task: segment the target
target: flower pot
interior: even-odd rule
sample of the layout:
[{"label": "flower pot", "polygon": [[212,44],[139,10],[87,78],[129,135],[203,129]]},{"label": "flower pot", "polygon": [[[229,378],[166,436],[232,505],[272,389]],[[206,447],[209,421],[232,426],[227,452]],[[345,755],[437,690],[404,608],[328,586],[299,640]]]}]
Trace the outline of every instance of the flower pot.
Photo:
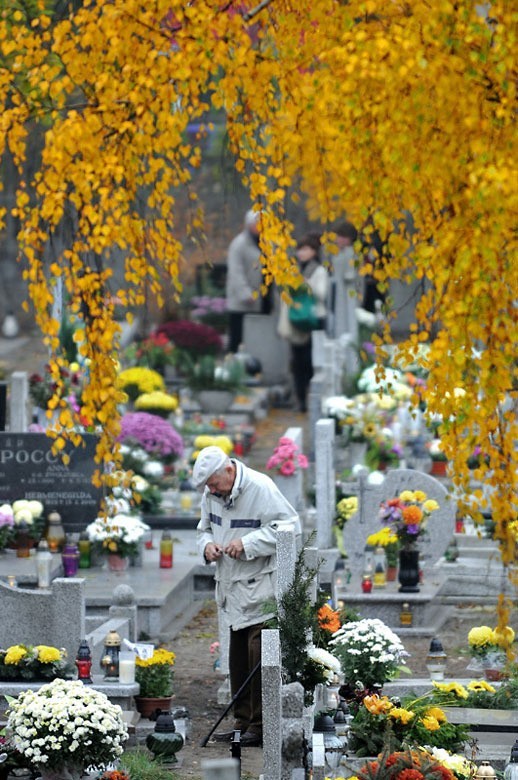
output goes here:
[{"label": "flower pot", "polygon": [[364,465],[368,447],[367,442],[359,442],[351,441],[349,444],[350,466],[352,467],[356,465]]},{"label": "flower pot", "polygon": [[196,395],[197,400],[203,412],[218,414],[224,414],[231,406],[235,396],[234,391],[222,390],[204,390],[198,392]]},{"label": "flower pot", "polygon": [[386,573],[386,581],[389,582],[394,582],[397,580],[398,568],[397,566],[387,566]]},{"label": "flower pot", "polygon": [[108,569],[113,572],[117,573],[124,572],[128,568],[129,564],[129,558],[120,555],[116,553],[108,553],[107,559]]},{"label": "flower pot", "polygon": [[399,551],[399,571],[398,578],[400,585],[399,592],[419,592],[419,550],[415,549],[404,549]]},{"label": "flower pot", "polygon": [[431,475],[436,476],[445,477],[447,474],[447,461],[432,460],[432,463],[430,473]]},{"label": "flower pot", "polygon": [[151,697],[135,696],[135,707],[142,717],[149,718],[155,714],[157,710],[164,712],[169,712],[173,696],[165,697]]},{"label": "flower pot", "polygon": [[485,668],[484,673],[485,679],[490,682],[500,681],[507,678],[507,675],[503,668]]},{"label": "flower pot", "polygon": [[84,773],[84,769],[76,766],[71,766],[63,765],[63,766],[53,769],[46,767],[38,767],[38,771],[40,772],[40,780],[82,780]]}]

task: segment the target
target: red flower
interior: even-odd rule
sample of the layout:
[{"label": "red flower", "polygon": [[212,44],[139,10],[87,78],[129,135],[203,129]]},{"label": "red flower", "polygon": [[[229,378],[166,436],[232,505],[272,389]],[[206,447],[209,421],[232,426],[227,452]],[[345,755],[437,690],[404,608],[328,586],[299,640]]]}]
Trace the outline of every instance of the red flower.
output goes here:
[{"label": "red flower", "polygon": [[415,769],[404,769],[397,774],[395,780],[423,780],[424,776],[419,770]]}]

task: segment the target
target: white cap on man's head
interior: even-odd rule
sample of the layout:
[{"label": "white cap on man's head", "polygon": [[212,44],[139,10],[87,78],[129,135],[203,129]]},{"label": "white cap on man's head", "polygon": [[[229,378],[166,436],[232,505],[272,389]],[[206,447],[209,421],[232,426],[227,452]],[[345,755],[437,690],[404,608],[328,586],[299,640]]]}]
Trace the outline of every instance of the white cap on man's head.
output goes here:
[{"label": "white cap on man's head", "polygon": [[246,228],[256,225],[260,217],[260,212],[253,209],[251,209],[246,212],[244,222]]},{"label": "white cap on man's head", "polygon": [[196,490],[200,491],[203,490],[208,479],[217,471],[225,465],[228,459],[228,455],[218,446],[211,445],[204,448],[200,451],[194,464],[192,476],[192,482]]}]

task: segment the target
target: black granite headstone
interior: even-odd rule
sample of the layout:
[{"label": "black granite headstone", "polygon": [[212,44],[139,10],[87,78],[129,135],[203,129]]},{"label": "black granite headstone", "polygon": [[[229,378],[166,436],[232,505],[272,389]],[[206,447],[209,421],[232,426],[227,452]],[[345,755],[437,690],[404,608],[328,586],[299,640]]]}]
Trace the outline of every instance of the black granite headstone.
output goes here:
[{"label": "black granite headstone", "polygon": [[0,503],[11,502],[18,499],[37,500],[43,503],[46,515],[55,509],[60,515],[67,531],[82,529],[97,516],[102,496],[102,489],[94,486],[91,480],[97,465],[94,460],[96,437],[90,433],[82,435],[84,446],[66,445],[65,452],[70,455],[70,463],[66,466],[59,455],[53,455],[51,450],[52,440],[43,433],[16,433],[0,432]]}]

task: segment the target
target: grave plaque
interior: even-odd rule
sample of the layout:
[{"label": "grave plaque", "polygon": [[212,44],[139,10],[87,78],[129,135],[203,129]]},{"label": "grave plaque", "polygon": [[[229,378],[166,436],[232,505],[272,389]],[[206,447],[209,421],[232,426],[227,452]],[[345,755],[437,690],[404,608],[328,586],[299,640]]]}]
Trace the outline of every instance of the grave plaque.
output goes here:
[{"label": "grave plaque", "polygon": [[11,502],[18,499],[37,500],[44,504],[46,514],[54,510],[59,512],[67,530],[77,530],[85,526],[97,516],[103,490],[94,486],[91,481],[96,465],[94,458],[97,437],[91,434],[83,434],[84,446],[75,447],[67,442],[65,452],[70,455],[70,462],[66,466],[59,455],[53,455],[51,450],[52,440],[43,433],[14,433],[0,432],[0,503]]}]

